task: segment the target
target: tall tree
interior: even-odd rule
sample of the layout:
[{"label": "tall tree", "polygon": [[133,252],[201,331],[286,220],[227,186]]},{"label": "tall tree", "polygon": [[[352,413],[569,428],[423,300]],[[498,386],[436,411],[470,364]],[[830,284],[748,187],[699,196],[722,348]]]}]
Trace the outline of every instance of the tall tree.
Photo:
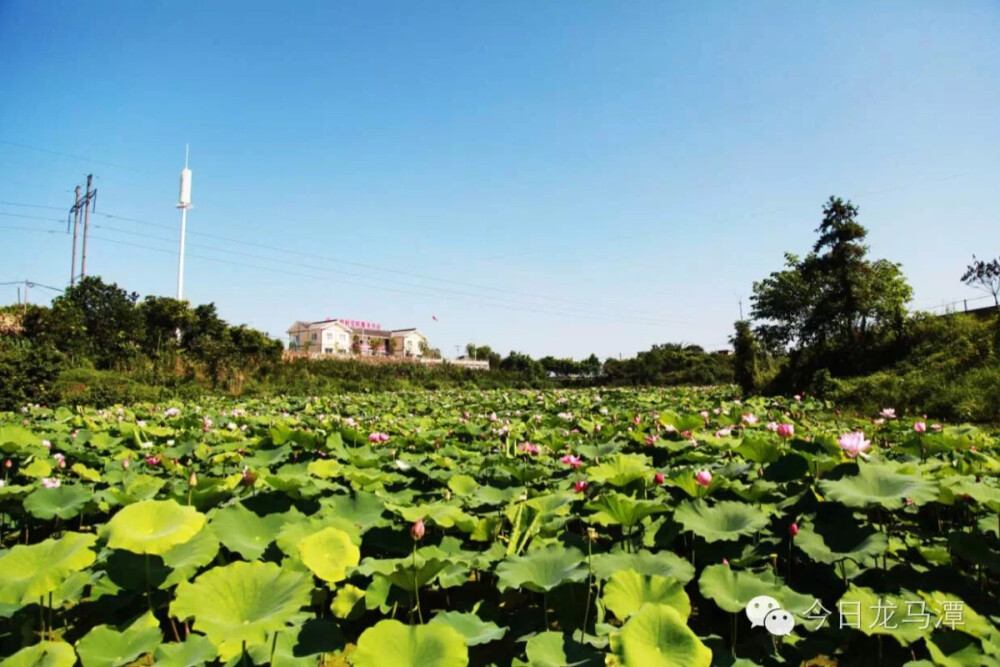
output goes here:
[{"label": "tall tree", "polygon": [[[138,293],[130,293],[114,284],[105,284],[98,276],[86,276],[53,301],[52,315],[54,319],[82,329],[75,334],[82,337],[84,347],[83,352],[100,368],[111,368],[135,356],[140,349],[144,332],[143,321],[135,306],[138,299]],[[64,350],[72,353],[78,351],[72,342],[66,341]]]},{"label": "tall tree", "polygon": [[751,395],[759,389],[759,378],[760,374],[759,363],[759,357],[760,353],[758,344],[748,320],[740,320],[735,323],[735,333],[731,340],[734,351],[734,373],[736,382],[740,387],[744,395]]},{"label": "tall tree", "polygon": [[968,286],[987,292],[994,298],[995,305],[1000,306],[1000,257],[989,261],[978,260],[973,254],[973,262],[969,265],[961,278],[962,282]]},{"label": "tall tree", "polygon": [[773,350],[794,347],[800,348],[837,349],[870,345],[893,333],[898,333],[905,315],[905,306],[912,294],[899,265],[885,260],[872,261],[867,258],[868,248],[863,242],[868,232],[857,220],[858,210],[856,206],[837,197],[831,197],[823,209],[823,221],[815,231],[820,235],[809,255],[802,259],[792,254],[785,254],[785,268],[754,284],[751,317],[758,322],[757,332],[766,347]]}]

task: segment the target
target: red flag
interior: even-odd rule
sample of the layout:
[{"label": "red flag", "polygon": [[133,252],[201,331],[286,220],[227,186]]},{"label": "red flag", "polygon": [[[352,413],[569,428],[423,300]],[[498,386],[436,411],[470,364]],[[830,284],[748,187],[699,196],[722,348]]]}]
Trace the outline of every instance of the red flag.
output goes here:
[{"label": "red flag", "polygon": [[434,321],[438,321],[438,317],[436,315],[432,315],[433,322]]}]

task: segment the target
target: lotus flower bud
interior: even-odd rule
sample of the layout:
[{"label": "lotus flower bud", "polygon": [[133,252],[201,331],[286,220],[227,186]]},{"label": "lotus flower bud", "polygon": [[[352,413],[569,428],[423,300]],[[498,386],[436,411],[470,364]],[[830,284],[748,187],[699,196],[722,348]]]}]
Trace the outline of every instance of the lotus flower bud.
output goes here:
[{"label": "lotus flower bud", "polygon": [[189,487],[193,488],[197,486],[198,481],[196,473],[193,470],[188,479],[188,483]]},{"label": "lotus flower bud", "polygon": [[796,522],[792,522],[789,526],[788,533],[789,531],[789,536],[793,538],[797,536],[799,532],[799,528]]},{"label": "lotus flower bud", "polygon": [[423,519],[419,519],[411,526],[410,533],[412,538],[417,541],[423,538],[426,532],[425,525]]},{"label": "lotus flower bud", "polygon": [[661,472],[657,472],[654,476],[654,482],[656,485],[660,485],[664,484],[665,480],[665,475]]},{"label": "lotus flower bud", "polygon": [[702,469],[696,474],[695,479],[697,484],[705,488],[711,485],[712,479],[712,475],[710,471],[706,469]]}]

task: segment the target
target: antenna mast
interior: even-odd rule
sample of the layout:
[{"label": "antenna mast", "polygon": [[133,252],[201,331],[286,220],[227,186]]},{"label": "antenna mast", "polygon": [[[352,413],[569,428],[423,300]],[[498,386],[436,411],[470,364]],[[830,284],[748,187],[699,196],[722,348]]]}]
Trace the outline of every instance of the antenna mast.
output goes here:
[{"label": "antenna mast", "polygon": [[185,165],[181,172],[179,201],[176,207],[181,209],[182,212],[181,219],[179,257],[177,289],[177,300],[183,300],[184,266],[186,226],[186,214],[188,209],[192,208],[191,201],[191,190],[192,172],[188,167],[189,149],[189,145],[186,143],[185,154]]}]

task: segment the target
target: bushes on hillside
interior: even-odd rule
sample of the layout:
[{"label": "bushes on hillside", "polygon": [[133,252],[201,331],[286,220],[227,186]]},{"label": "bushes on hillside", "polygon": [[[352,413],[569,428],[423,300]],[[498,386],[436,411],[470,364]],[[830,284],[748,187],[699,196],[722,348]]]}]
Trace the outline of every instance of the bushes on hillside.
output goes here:
[{"label": "bushes on hillside", "polygon": [[8,337],[0,337],[0,410],[15,410],[28,403],[51,404],[58,400],[58,390],[55,385],[56,379],[67,363],[63,354],[48,346],[35,344],[27,340]]}]

